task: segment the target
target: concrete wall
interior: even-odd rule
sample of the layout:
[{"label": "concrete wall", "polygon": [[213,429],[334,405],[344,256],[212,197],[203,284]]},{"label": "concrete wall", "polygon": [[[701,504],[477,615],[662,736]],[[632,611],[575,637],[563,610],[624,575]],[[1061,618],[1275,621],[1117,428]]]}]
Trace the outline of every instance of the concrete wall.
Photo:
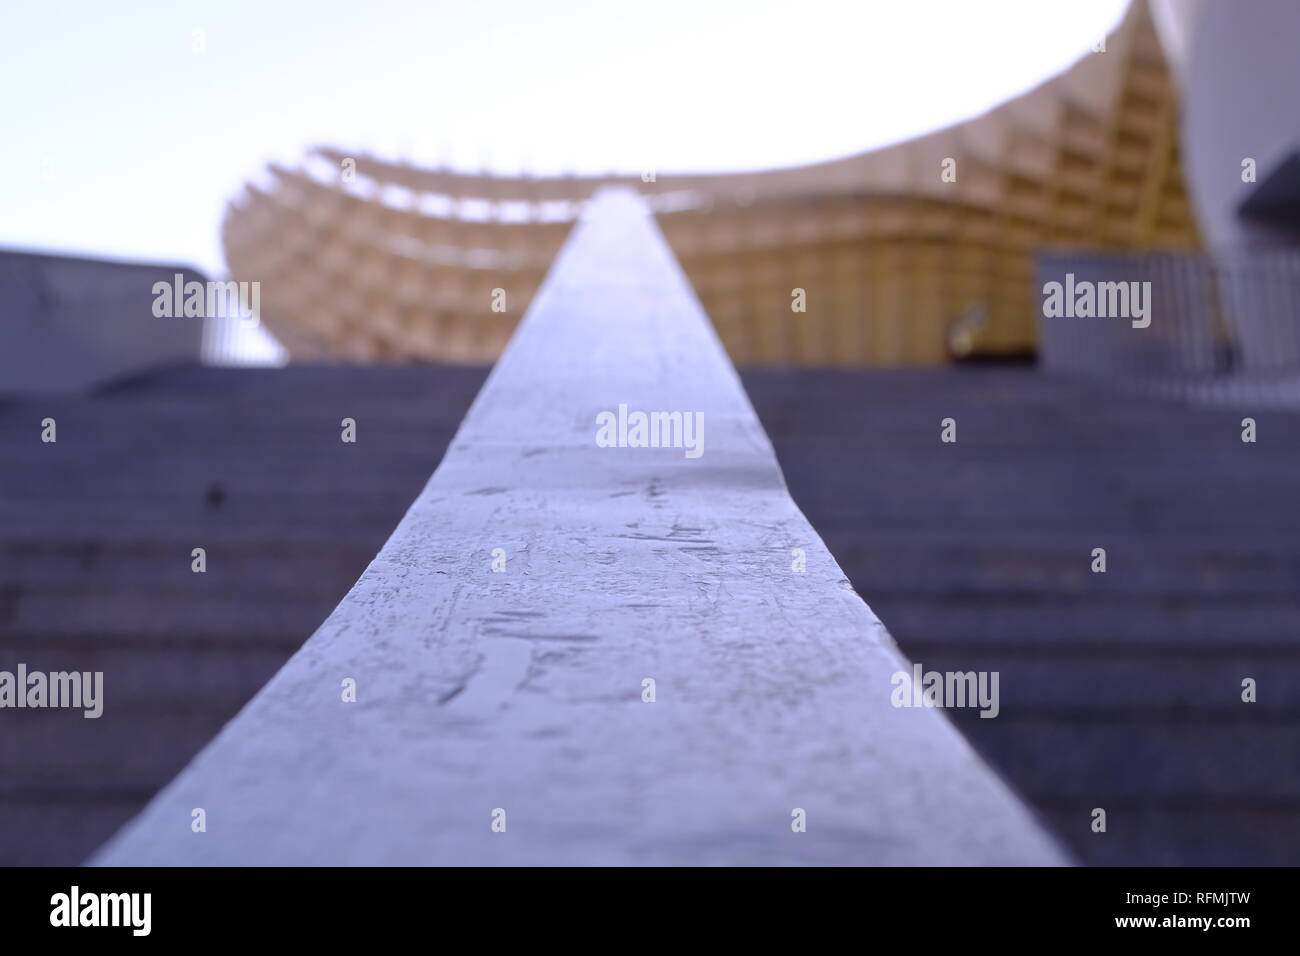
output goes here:
[{"label": "concrete wall", "polygon": [[[1183,149],[1194,206],[1207,243],[1212,246],[1285,239],[1273,230],[1240,218],[1236,211],[1243,200],[1300,145],[1300,111],[1295,108],[1300,87],[1300,61],[1295,40],[1300,34],[1300,4],[1292,0],[1248,0],[1185,5],[1171,4],[1192,26],[1183,78]],[[1242,160],[1249,157],[1256,161],[1258,183],[1242,182]]]},{"label": "concrete wall", "polygon": [[156,318],[153,314],[153,284],[158,281],[170,281],[178,271],[188,280],[207,281],[205,276],[184,266],[127,263],[0,250],[0,394],[76,393],[125,374],[174,364],[196,364],[199,360],[204,320],[200,318]]},{"label": "concrete wall", "polygon": [[[1294,108],[1300,88],[1300,61],[1294,40],[1300,33],[1300,3],[1291,0],[1156,0],[1151,7],[1164,44],[1176,66],[1182,97],[1181,145],[1192,203],[1203,234],[1221,266],[1218,297],[1245,370],[1293,369],[1300,358],[1300,275],[1286,253],[1264,253],[1259,246],[1300,249],[1300,225],[1293,211],[1268,221],[1241,215],[1241,204],[1254,195],[1300,148],[1300,113]],[[1270,192],[1296,193],[1294,168],[1269,185]],[[1254,160],[1253,181],[1243,180],[1243,160]]]},{"label": "concrete wall", "polygon": [[[1035,299],[1038,303],[1038,353],[1040,366],[1054,372],[1126,377],[1209,374],[1221,370],[1226,346],[1217,315],[1216,277],[1208,260],[1200,254],[1110,254],[1097,252],[1043,251],[1036,256]],[[1041,307],[1043,286],[1050,282],[1065,283],[1067,274],[1077,283],[1147,283],[1146,305],[1150,324],[1136,328],[1130,318],[1116,317],[1045,316]]]},{"label": "concrete wall", "polygon": [[1191,42],[1197,21],[1206,4],[1206,0],[1148,0],[1152,18],[1166,55],[1177,79],[1181,82],[1185,81]]}]

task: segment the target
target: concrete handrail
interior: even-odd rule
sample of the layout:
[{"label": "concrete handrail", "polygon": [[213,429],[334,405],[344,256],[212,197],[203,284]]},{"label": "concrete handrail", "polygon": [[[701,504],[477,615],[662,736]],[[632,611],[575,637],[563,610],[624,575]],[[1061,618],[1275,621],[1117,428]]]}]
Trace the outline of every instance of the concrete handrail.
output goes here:
[{"label": "concrete handrail", "polygon": [[[1064,862],[1059,850],[943,716],[933,710],[891,707],[891,675],[908,667],[879,621],[857,595],[786,491],[773,451],[713,330],[643,203],[629,192],[605,192],[593,200],[429,483],[358,583],[309,641],[199,756],[93,859],[99,864],[1031,864]],[[682,412],[681,422],[706,426],[679,447],[617,447],[622,423],[637,437],[636,412]],[[203,809],[207,832],[193,832],[196,809]],[[342,700],[347,680],[355,680],[356,702]]]}]

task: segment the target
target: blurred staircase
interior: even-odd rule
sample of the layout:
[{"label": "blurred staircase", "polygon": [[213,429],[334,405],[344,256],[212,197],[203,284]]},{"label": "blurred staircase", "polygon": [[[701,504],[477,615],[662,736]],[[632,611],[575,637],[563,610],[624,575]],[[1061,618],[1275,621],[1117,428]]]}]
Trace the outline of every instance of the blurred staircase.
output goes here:
[{"label": "blurred staircase", "polygon": [[[1259,442],[1240,442],[1241,410],[1211,410],[1122,396],[1016,369],[964,370],[748,370],[741,378],[774,444],[795,500],[907,655],[932,670],[999,670],[1002,714],[992,721],[963,710],[950,715],[1085,863],[1297,863],[1300,843],[1300,415],[1258,412]],[[0,863],[78,863],[170,780],[320,624],[373,557],[435,468],[486,372],[452,367],[292,367],[284,370],[184,369],[138,379],[92,397],[0,402],[0,668],[104,670],[106,709],[98,721],[77,711],[5,711],[0,739]],[[1239,684],[1248,675],[1258,682],[1259,703],[1242,704]],[[58,420],[58,444],[39,442],[43,417]],[[1107,809],[1108,833],[1089,832],[1093,807]],[[956,418],[958,443],[940,443],[939,422]],[[1107,574],[1089,572],[1094,547],[1107,549]],[[357,420],[357,444],[339,441],[343,417]],[[189,570],[194,547],[207,549],[207,574]]]},{"label": "blurred staircase", "polygon": [[[105,714],[89,721],[78,711],[7,710],[0,714],[0,864],[79,864],[181,769],[280,667],[326,617],[372,559],[432,473],[484,378],[484,369],[393,367],[297,367],[287,370],[187,368],[141,378],[87,399],[59,398],[0,404],[0,670],[24,661],[31,670],[104,670]],[[40,420],[56,419],[58,442],[41,444]],[[357,420],[357,443],[341,442],[341,419]],[[206,574],[191,572],[191,550],[206,548]]]},{"label": "blurred staircase", "polygon": [[[793,496],[851,579],[911,659],[938,671],[1000,671],[1001,714],[982,720],[974,710],[950,711],[963,731],[1083,861],[1096,864],[1297,864],[1300,856],[1300,415],[1242,409],[1210,409],[1115,394],[1019,368],[853,372],[750,370],[741,376],[776,449]],[[1258,420],[1258,443],[1242,443],[1240,420],[1248,415]],[[957,420],[957,443],[940,443],[940,420]],[[1241,702],[1242,678],[1257,680],[1258,703]],[[1094,807],[1107,809],[1107,833],[1089,830]],[[1107,573],[1091,573],[1091,552],[1106,548]]]}]

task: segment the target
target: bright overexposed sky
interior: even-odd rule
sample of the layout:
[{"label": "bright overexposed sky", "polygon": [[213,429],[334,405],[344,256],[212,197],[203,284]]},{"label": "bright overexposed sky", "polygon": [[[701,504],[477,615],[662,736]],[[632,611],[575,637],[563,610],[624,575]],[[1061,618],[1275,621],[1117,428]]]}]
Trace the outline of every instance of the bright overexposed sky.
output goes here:
[{"label": "bright overexposed sky", "polygon": [[1118,22],[1129,0],[637,0],[484,0],[405,2],[390,0],[265,0],[76,2],[31,0],[7,3],[0,25],[0,245],[191,263],[215,275],[225,271],[218,231],[225,203],[272,160],[294,166],[310,146],[323,144],[426,164],[504,171],[659,172],[753,169],[827,159],[903,139],[981,112],[1068,66]]}]

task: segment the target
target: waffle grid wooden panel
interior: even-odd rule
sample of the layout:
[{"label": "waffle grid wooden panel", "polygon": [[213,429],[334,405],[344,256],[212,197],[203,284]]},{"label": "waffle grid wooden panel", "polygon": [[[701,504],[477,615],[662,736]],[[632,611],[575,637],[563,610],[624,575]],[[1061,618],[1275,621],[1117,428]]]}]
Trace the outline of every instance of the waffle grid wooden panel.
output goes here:
[{"label": "waffle grid wooden panel", "polygon": [[[425,169],[319,147],[300,170],[271,167],[269,188],[251,188],[229,208],[222,232],[232,278],[261,281],[264,318],[294,357],[482,363],[496,359],[588,197],[603,184],[631,185],[645,196],[731,355],[739,363],[910,365],[946,363],[956,354],[1019,354],[1034,347],[1033,252],[1044,245],[1104,249],[1194,249],[1201,245],[1178,162],[1178,100],[1145,0],[1136,0],[1102,52],[1087,55],[1058,77],[978,118],[892,147],[805,167],[737,174],[584,177],[507,177]],[[807,311],[791,310],[795,288],[805,289]],[[355,161],[356,180],[345,183],[341,174],[347,159]],[[956,160],[955,182],[940,176],[946,159]]]}]

